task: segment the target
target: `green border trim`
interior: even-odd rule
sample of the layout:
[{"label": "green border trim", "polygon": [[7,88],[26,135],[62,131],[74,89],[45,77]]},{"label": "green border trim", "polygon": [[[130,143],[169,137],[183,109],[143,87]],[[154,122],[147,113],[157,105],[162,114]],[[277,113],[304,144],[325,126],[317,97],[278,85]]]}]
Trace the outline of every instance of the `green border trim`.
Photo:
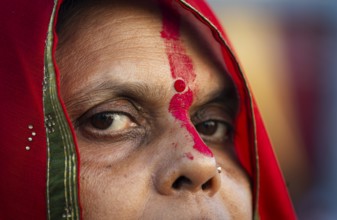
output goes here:
[{"label": "green border trim", "polygon": [[47,187],[46,191],[47,195],[47,217],[51,220],[57,220],[64,219],[71,220],[80,219],[78,192],[78,181],[77,177],[78,173],[76,148],[70,127],[66,118],[58,96],[57,84],[53,59],[54,33],[54,26],[56,11],[58,5],[58,1],[54,0],[54,5],[49,24],[46,42],[45,55],[43,90],[44,118],[47,140]]}]

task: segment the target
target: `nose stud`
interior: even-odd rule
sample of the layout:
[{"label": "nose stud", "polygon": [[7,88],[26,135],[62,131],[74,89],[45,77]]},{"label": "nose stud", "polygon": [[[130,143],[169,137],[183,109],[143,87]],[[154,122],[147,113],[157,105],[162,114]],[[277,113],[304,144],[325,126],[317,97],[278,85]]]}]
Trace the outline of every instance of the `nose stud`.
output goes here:
[{"label": "nose stud", "polygon": [[218,166],[217,168],[217,172],[220,174],[222,170],[221,166]]}]

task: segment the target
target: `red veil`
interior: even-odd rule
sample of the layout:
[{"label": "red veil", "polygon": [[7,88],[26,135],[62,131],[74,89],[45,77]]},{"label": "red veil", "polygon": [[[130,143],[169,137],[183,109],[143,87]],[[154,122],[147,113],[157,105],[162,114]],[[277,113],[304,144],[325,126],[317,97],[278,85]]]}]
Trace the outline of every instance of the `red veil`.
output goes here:
[{"label": "red veil", "polygon": [[[54,29],[57,12],[61,2],[49,0],[35,0],[33,4],[29,1],[15,0],[13,1],[1,1],[0,12],[1,19],[0,26],[1,31],[0,42],[0,100],[2,104],[1,110],[0,155],[0,219],[76,219],[80,219],[79,186],[79,158],[77,146],[72,127],[59,94],[59,73],[54,58],[57,39]],[[240,161],[251,178],[254,192],[254,219],[285,219],[290,220],[296,218],[280,171],[274,155],[258,109],[250,92],[244,76],[234,55],[227,37],[213,13],[203,0],[177,0],[184,8],[192,13],[212,31],[215,39],[221,47],[224,61],[238,91],[240,99],[240,107],[236,125],[235,147]]]}]

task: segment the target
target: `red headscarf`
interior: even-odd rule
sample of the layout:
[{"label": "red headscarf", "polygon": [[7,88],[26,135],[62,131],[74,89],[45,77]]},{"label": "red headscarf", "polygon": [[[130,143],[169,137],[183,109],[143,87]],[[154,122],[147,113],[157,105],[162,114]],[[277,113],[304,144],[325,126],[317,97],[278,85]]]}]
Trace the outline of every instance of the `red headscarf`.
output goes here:
[{"label": "red headscarf", "polygon": [[[0,27],[0,101],[2,105],[1,111],[0,144],[0,219],[59,219],[63,218],[72,219],[80,219],[79,186],[79,156],[74,133],[59,92],[59,75],[54,56],[57,41],[57,37],[54,29],[58,11],[61,1],[43,0],[35,0],[33,5],[29,0],[0,1],[0,14],[1,18]],[[208,26],[222,50],[222,54],[228,71],[237,89],[240,99],[240,106],[236,124],[235,146],[240,162],[251,178],[253,187],[254,199],[254,218],[263,220],[272,219],[285,219],[290,220],[296,218],[280,171],[274,155],[259,112],[253,99],[244,76],[234,55],[227,37],[213,13],[203,0],[177,0],[184,8],[192,13],[203,23]]]}]

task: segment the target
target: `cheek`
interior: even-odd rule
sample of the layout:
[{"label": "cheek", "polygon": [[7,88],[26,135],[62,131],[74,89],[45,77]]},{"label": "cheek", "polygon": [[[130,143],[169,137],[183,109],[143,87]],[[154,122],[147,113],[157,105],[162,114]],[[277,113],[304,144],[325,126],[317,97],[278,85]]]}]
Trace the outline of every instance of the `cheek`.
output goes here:
[{"label": "cheek", "polygon": [[233,165],[230,167],[223,166],[223,172],[221,173],[222,177],[222,185],[220,190],[220,194],[224,203],[230,204],[230,208],[229,210],[231,215],[235,219],[250,219],[252,215],[252,198],[251,187],[248,178],[241,168]]},{"label": "cheek", "polygon": [[252,208],[253,204],[250,180],[248,176],[235,158],[235,154],[232,152],[233,146],[229,145],[226,149],[218,148],[214,149],[214,155],[216,159],[218,165],[222,167],[221,178],[221,185],[220,189],[219,194],[223,203],[228,207],[229,212],[233,219],[251,219],[253,212]]},{"label": "cheek", "polygon": [[230,207],[229,211],[231,216],[235,219],[251,219],[251,216],[253,216],[252,203],[252,197],[249,186],[245,185],[246,184],[240,185],[236,184],[238,183],[233,183],[232,185],[226,186],[228,187],[228,191],[227,192],[222,194],[223,198],[227,200],[232,205],[228,206]]},{"label": "cheek", "polygon": [[98,219],[102,220],[107,219],[111,219],[111,215],[116,219],[127,219],[131,216],[136,219],[140,218],[140,214],[144,208],[144,205],[148,197],[150,188],[148,183],[145,180],[148,175],[144,172],[135,172],[135,167],[141,167],[134,163],[131,163],[130,160],[123,160],[122,163],[108,163],[102,162],[102,159],[97,159],[90,151],[82,150],[81,153],[81,161],[80,186],[81,203],[83,207],[83,215],[84,219]]}]

